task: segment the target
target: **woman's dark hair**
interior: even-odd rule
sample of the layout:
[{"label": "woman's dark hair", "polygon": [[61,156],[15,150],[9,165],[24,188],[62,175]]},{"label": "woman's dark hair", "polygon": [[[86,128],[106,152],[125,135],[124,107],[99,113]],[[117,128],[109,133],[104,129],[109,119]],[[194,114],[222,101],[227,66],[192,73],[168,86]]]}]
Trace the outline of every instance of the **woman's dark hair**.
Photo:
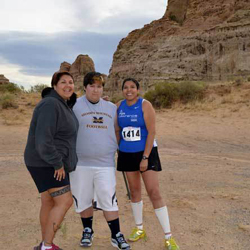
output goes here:
[{"label": "woman's dark hair", "polygon": [[101,73],[97,72],[93,71],[95,72],[90,72],[86,74],[84,78],[83,85],[86,88],[88,84],[92,85],[95,81],[96,83],[96,81],[101,83],[104,87],[105,82],[103,77]]},{"label": "woman's dark hair", "polygon": [[122,91],[124,88],[124,86],[126,82],[130,81],[134,82],[138,90],[140,87],[140,85],[138,81],[133,78],[127,78],[123,81],[122,86]]},{"label": "woman's dark hair", "polygon": [[74,79],[72,75],[68,72],[64,71],[66,72],[55,72],[52,77],[51,84],[52,87],[57,85],[58,82],[63,75],[67,75],[71,77],[73,80],[74,82]]}]

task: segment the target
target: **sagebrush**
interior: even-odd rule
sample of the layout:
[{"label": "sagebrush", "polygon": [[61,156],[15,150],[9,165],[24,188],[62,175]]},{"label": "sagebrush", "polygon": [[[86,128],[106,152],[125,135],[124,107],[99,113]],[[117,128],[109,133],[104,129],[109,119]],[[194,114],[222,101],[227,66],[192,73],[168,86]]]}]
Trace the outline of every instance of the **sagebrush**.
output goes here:
[{"label": "sagebrush", "polygon": [[185,104],[191,101],[198,100],[202,100],[200,99],[204,98],[206,86],[204,83],[200,82],[195,82],[185,81],[187,82],[167,83],[169,82],[158,83],[153,90],[150,90],[144,94],[144,98],[148,100],[157,108],[170,108],[173,104],[174,103],[178,101]]}]

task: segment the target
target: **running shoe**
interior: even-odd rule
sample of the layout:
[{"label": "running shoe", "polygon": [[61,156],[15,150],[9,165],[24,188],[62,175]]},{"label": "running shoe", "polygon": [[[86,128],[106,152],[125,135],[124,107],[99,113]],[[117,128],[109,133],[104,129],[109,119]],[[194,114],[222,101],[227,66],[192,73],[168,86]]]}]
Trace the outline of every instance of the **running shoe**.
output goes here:
[{"label": "running shoe", "polygon": [[94,233],[92,229],[88,227],[86,227],[83,232],[81,241],[80,242],[80,246],[85,247],[89,247],[91,246],[93,241]]},{"label": "running shoe", "polygon": [[[41,250],[42,248],[42,242],[37,246],[35,246],[33,250]],[[62,249],[53,243],[52,242],[52,246],[53,246],[55,250],[62,250]]]},{"label": "running shoe", "polygon": [[64,250],[62,249],[58,246],[53,243],[52,242],[52,246],[53,246],[55,250]]},{"label": "running shoe", "polygon": [[165,239],[165,248],[168,250],[180,250],[179,246],[178,246],[173,237],[169,238],[171,239]]},{"label": "running shoe", "polygon": [[42,245],[42,241],[39,245],[34,247],[33,250],[41,250]]},{"label": "running shoe", "polygon": [[142,238],[144,238],[145,241],[147,238],[147,236],[145,230],[136,228],[135,227],[132,231],[132,232],[129,236],[128,240],[133,242],[137,241]]},{"label": "running shoe", "polygon": [[119,232],[120,233],[117,233],[115,238],[111,238],[111,242],[112,246],[116,247],[118,249],[127,250],[131,250],[131,249],[129,245],[126,241],[124,237],[124,235]]}]

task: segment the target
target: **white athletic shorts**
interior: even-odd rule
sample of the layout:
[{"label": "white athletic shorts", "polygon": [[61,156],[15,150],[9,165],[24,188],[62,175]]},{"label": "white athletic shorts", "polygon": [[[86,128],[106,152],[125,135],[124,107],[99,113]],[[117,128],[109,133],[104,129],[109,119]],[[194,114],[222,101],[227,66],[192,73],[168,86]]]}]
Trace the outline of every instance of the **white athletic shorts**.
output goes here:
[{"label": "white athletic shorts", "polygon": [[75,171],[70,172],[70,183],[72,194],[74,199],[75,209],[77,213],[81,212],[92,206],[92,203],[94,199],[97,201],[98,207],[105,211],[118,211],[117,201],[116,194],[116,177],[115,175],[116,171],[114,167],[89,167],[77,166]]}]

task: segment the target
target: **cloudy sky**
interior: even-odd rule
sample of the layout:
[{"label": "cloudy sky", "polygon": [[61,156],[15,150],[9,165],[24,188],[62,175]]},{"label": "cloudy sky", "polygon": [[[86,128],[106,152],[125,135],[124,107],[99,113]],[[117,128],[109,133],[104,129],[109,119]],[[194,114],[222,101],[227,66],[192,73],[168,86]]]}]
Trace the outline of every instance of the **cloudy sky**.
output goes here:
[{"label": "cloudy sky", "polygon": [[0,74],[4,74],[11,82],[17,83],[27,88],[33,84],[37,84],[42,83],[49,84],[52,74],[59,69],[61,62],[66,61],[72,64],[79,54],[88,54],[94,61],[96,70],[108,74],[112,62],[112,58],[118,44],[121,39],[127,36],[130,31],[140,28],[154,20],[161,18],[165,12],[167,4],[167,0],[63,0],[27,0],[23,1],[17,0],[1,0],[0,19]]}]

